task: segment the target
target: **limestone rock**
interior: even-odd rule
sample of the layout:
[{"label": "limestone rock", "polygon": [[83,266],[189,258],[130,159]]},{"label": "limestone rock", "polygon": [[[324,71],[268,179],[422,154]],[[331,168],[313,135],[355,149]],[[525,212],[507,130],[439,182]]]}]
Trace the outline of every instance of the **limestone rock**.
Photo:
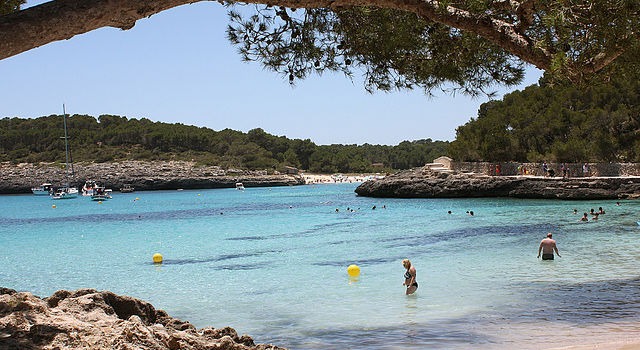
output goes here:
[{"label": "limestone rock", "polygon": [[[237,182],[242,182],[245,188],[252,187],[288,186],[305,184],[301,175],[289,175],[285,174],[269,175],[262,171],[225,170],[217,166],[203,166],[194,162],[180,161],[156,161],[152,162],[136,161],[123,161],[107,163],[79,163],[74,165],[74,176],[70,181],[72,186],[81,188],[86,180],[94,180],[107,187],[116,191],[125,184],[130,184],[137,190],[164,190],[187,189],[233,188]],[[31,188],[45,182],[58,186],[62,185],[65,181],[65,174],[64,165],[52,163],[41,163],[37,164],[25,163],[15,165],[8,162],[0,163],[0,194],[23,193],[30,193]]]},{"label": "limestone rock", "polygon": [[233,350],[273,350],[284,349],[273,345],[255,344],[252,338],[246,335],[239,336],[234,329],[227,327],[220,329],[208,327],[199,330],[189,323],[171,317],[164,311],[155,309],[150,303],[130,297],[117,295],[111,292],[88,289],[73,291],[60,290],[49,297],[42,299],[27,292],[19,292],[6,288],[0,288],[0,349],[107,349],[111,350],[146,349],[162,350],[167,349],[201,350],[208,349]]},{"label": "limestone rock", "polygon": [[563,179],[558,177],[554,178],[519,176],[491,176],[472,174],[453,174],[433,172],[423,169],[412,169],[388,176],[382,179],[367,181],[356,188],[355,192],[361,196],[399,198],[457,198],[500,197],[554,199],[613,199],[636,198],[640,195],[640,177],[591,177]]}]

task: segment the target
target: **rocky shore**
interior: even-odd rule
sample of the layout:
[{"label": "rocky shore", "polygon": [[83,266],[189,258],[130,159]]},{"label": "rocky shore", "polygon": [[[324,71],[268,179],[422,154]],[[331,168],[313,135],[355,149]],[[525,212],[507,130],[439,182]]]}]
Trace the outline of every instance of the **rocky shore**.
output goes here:
[{"label": "rocky shore", "polygon": [[42,299],[31,294],[0,287],[0,349],[74,349],[117,350],[134,349],[203,350],[208,349],[231,350],[285,350],[273,345],[255,344],[252,338],[247,335],[239,336],[234,329],[227,327],[219,329],[208,327],[197,329],[191,324],[169,316],[165,311],[155,309],[150,303],[130,297],[117,295],[111,292],[88,289],[73,291],[59,290],[49,297]]},{"label": "rocky shore", "polygon": [[[193,162],[177,161],[149,162],[133,161],[106,163],[80,163],[74,165],[74,177],[70,183],[80,189],[87,179],[98,181],[101,184],[116,191],[125,184],[130,184],[137,190],[207,189],[212,188],[233,188],[237,182],[242,182],[245,187],[291,186],[304,184],[304,178],[299,175],[277,174],[273,175],[258,171],[254,172],[199,165]],[[58,187],[65,182],[65,171],[64,166],[56,163],[46,163],[34,164],[28,163],[16,164],[6,163],[0,163],[0,194],[31,193],[31,188],[46,182]]]},{"label": "rocky shore", "polygon": [[515,198],[584,200],[589,199],[617,199],[638,198],[640,194],[640,177],[581,177],[564,179],[559,177],[521,176],[492,176],[470,173],[438,172],[425,167],[405,171],[388,176],[383,179],[364,182],[355,191],[358,195],[369,197],[404,198],[465,198],[488,197],[511,197]]}]

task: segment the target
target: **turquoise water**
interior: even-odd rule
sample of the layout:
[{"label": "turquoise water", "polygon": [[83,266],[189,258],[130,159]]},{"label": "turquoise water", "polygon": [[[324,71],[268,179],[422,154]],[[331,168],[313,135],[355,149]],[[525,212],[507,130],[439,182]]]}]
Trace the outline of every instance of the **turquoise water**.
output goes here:
[{"label": "turquoise water", "polygon": [[[46,297],[58,289],[97,288],[141,298],[198,327],[233,327],[241,334],[249,334],[258,343],[272,343],[292,349],[408,349],[445,348],[450,349],[541,348],[540,336],[549,347],[601,341],[640,335],[640,231],[639,201],[580,201],[489,199],[380,199],[357,197],[353,191],[357,184],[297,186],[293,187],[143,192],[127,194],[115,193],[113,199],[100,204],[85,198],[62,201],[28,195],[0,195],[0,285]],[[562,257],[544,262],[536,258],[538,244],[548,231],[554,232]],[[410,258],[416,267],[420,286],[416,295],[404,296],[402,258]],[[600,206],[608,212],[596,222],[580,223],[574,209],[581,213]],[[358,279],[350,279],[345,270],[349,264],[358,264],[362,272]],[[156,251],[165,257],[161,266],[151,264]]]}]

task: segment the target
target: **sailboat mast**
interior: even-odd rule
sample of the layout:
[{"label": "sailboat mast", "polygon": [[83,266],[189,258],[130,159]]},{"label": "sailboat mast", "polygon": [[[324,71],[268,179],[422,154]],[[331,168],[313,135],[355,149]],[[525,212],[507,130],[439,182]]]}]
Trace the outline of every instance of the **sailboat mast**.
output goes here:
[{"label": "sailboat mast", "polygon": [[68,138],[66,120],[66,113],[65,106],[63,103],[63,119],[64,131],[65,147],[66,163],[65,170],[67,178],[68,178],[69,166],[69,153]]}]

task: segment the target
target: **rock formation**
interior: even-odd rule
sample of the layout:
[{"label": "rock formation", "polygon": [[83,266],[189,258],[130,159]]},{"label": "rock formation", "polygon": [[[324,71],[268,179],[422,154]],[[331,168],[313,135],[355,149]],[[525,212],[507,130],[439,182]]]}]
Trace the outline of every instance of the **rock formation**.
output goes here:
[{"label": "rock formation", "polygon": [[117,295],[111,292],[88,289],[73,291],[59,290],[49,297],[42,299],[26,292],[19,292],[6,288],[0,288],[0,349],[60,349],[125,350],[134,349],[175,350],[179,349],[192,350],[208,349],[231,350],[273,350],[284,349],[273,345],[255,344],[251,337],[245,335],[239,336],[234,329],[228,327],[219,329],[209,327],[197,329],[189,323],[171,317],[164,311],[155,309],[151,304],[135,298]]},{"label": "rock formation", "polygon": [[[184,161],[157,161],[151,162],[133,161],[106,163],[81,163],[74,165],[74,178],[70,180],[72,186],[81,187],[87,179],[94,180],[108,188],[117,190],[125,184],[132,184],[136,190],[169,190],[180,189],[234,188],[236,182],[242,182],[247,187],[287,186],[304,184],[304,179],[299,175],[276,174],[271,176],[264,171],[248,171],[229,169],[223,169],[217,166],[206,166]],[[0,194],[21,193],[31,193],[30,188],[46,182],[59,186],[65,182],[65,172],[64,165],[53,163],[42,163],[38,164],[24,163],[16,165],[6,162],[0,164]]]},{"label": "rock formation", "polygon": [[634,198],[640,196],[640,177],[585,177],[564,179],[559,177],[552,178],[546,177],[518,176],[492,176],[473,174],[436,172],[426,168],[420,168],[405,171],[377,180],[368,181],[358,186],[355,191],[359,196],[401,198],[463,198],[486,197],[540,198],[555,199],[611,199]]}]

